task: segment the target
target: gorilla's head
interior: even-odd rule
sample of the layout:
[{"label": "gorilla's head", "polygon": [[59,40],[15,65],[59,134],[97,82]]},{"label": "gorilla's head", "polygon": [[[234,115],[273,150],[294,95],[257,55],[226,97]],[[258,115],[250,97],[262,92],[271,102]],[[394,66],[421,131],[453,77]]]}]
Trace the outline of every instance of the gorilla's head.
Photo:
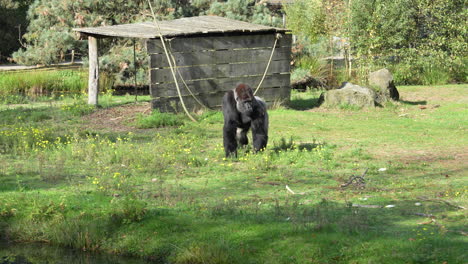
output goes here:
[{"label": "gorilla's head", "polygon": [[245,84],[240,84],[235,88],[234,93],[235,98],[237,105],[237,110],[242,113],[248,115],[250,115],[253,111],[254,106],[256,102],[255,98],[252,91],[251,87]]}]

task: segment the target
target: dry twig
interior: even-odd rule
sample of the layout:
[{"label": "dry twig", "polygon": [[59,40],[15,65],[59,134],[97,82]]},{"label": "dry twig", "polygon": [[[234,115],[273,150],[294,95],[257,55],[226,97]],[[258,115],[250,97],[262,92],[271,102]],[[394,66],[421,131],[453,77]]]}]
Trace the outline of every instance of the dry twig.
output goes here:
[{"label": "dry twig", "polygon": [[369,208],[383,208],[383,206],[377,205],[368,205],[356,204],[352,204],[352,207],[356,207]]},{"label": "dry twig", "polygon": [[431,214],[419,213],[413,213],[414,215],[426,217],[431,218],[435,218],[435,216]]},{"label": "dry twig", "polygon": [[345,183],[340,186],[343,188],[344,188],[350,185],[354,182],[355,182],[355,186],[356,185],[359,187],[364,188],[366,183],[364,177],[366,174],[368,170],[368,168],[366,168],[366,169],[362,175],[360,176],[350,176],[349,180]]},{"label": "dry twig", "polygon": [[465,210],[466,208],[462,206],[457,205],[442,199],[433,198],[431,199],[432,198],[423,197],[419,197],[417,198],[425,201],[430,201],[444,203],[452,207],[456,207],[454,208]]},{"label": "dry twig", "polygon": [[294,195],[298,194],[299,195],[304,195],[305,193],[306,192],[297,193],[292,190],[287,184],[286,186],[285,186],[288,192]]}]

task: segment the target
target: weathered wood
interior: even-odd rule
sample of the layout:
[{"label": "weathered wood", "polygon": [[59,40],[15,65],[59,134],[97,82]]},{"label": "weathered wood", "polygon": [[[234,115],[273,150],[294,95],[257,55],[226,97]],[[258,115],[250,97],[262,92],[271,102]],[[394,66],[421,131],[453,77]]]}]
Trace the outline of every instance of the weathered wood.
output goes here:
[{"label": "weathered wood", "polygon": [[[260,49],[249,49],[227,50],[223,50],[213,51],[215,50],[181,53],[173,53],[177,66],[205,65],[208,64],[236,63],[243,62],[267,62],[273,49],[269,48],[262,48]],[[151,54],[150,68],[161,68],[169,66],[165,54]],[[282,60],[290,60],[290,56],[291,52],[289,47],[281,47],[275,49],[272,59],[273,61]]]},{"label": "weathered wood", "polygon": [[[244,48],[272,48],[275,41],[275,33],[270,33],[268,34],[257,34],[247,35],[208,37],[178,37],[170,39],[166,44],[169,46],[172,52],[191,52],[207,50],[241,49]],[[151,39],[147,41],[147,50],[149,54],[158,53],[164,53],[161,41],[158,39]],[[276,47],[291,47],[291,41],[292,35],[288,34],[282,34],[282,37],[277,42]]]},{"label": "weathered wood", "polygon": [[[262,62],[258,63],[241,63],[229,64],[209,65],[205,65],[190,67],[181,67],[176,69],[181,75],[177,74],[177,78],[180,79],[180,75],[185,81],[215,78],[240,77],[241,76],[258,75],[263,74],[266,68],[267,64],[266,62]],[[174,82],[170,69],[153,69],[151,72],[151,84],[162,83],[170,83]],[[282,73],[289,73],[290,67],[289,60],[284,60],[280,61],[272,61],[268,69],[267,74]]]},{"label": "weathered wood", "polygon": [[99,72],[98,43],[98,39],[89,35],[88,39],[89,57],[89,70],[88,93],[88,104],[94,105],[98,105],[99,82]]},{"label": "weathered wood", "polygon": [[78,28],[72,30],[88,35],[116,37],[149,38],[159,38],[159,32],[165,37],[199,35],[228,33],[281,32],[286,32],[286,29],[277,28],[254,24],[222,17],[212,16],[201,16],[197,17],[181,18],[180,19],[164,21],[158,21],[159,29],[153,22],[148,22],[98,27]]},{"label": "weathered wood", "polygon": [[280,101],[288,102],[290,98],[290,90],[289,86],[284,86],[280,87],[263,87],[258,91],[257,96],[261,97],[262,98],[267,102]]},{"label": "weathered wood", "polygon": [[[181,106],[179,97],[175,96],[170,97],[160,97],[152,99],[152,104],[154,109],[158,109],[162,112],[181,112],[183,111]],[[284,97],[289,91],[288,87],[266,87],[259,92],[259,96],[269,104],[270,104],[276,101],[288,101],[290,97]],[[222,98],[225,92],[220,91],[215,93],[203,96],[197,98],[202,101],[204,105],[206,105],[211,108],[220,109],[222,102]],[[196,101],[192,96],[183,96],[184,103],[190,111],[194,111],[203,108]]]},{"label": "weathered wood", "polygon": [[[246,76],[230,78],[216,78],[204,80],[186,81],[188,88],[197,96],[219,92],[224,92],[232,89],[240,82],[248,84],[255,90],[262,77],[260,74],[256,76]],[[154,84],[150,85],[150,92],[153,97],[164,97],[177,96],[177,92],[174,83],[165,83],[163,84]],[[266,87],[275,87],[279,86],[284,87],[289,87],[290,83],[290,73],[284,74],[274,74],[266,76],[261,88]],[[181,92],[182,95],[190,95],[190,93],[184,85],[180,82]]]},{"label": "weathered wood", "polygon": [[[198,37],[184,38],[175,38],[170,41],[169,45],[176,60],[178,70],[192,92],[204,104],[212,108],[219,108],[225,92],[232,89],[240,82],[247,83],[255,89],[262,77],[267,65],[275,39],[274,34],[257,34],[252,36],[230,36],[203,38]],[[150,66],[151,83],[150,90],[153,99],[153,107],[163,111],[181,111],[180,100],[176,91],[174,82],[164,54],[161,54],[160,40],[149,40],[147,44],[148,50],[152,52]],[[289,101],[290,95],[290,56],[291,36],[288,35],[278,41],[277,46],[266,76],[258,95],[268,102],[279,101]],[[201,107],[182,83],[181,77],[177,76],[184,102],[193,111]]]}]

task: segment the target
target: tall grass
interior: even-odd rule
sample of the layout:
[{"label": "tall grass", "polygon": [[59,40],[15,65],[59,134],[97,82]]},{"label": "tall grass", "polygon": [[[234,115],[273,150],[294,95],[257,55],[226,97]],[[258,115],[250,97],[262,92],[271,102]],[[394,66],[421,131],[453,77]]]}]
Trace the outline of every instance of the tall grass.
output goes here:
[{"label": "tall grass", "polygon": [[75,93],[79,93],[84,92],[87,86],[87,73],[84,71],[62,70],[64,71],[40,71],[4,73],[0,73],[0,95],[21,94],[33,96],[45,95],[47,94],[64,92]]},{"label": "tall grass", "polygon": [[[0,103],[24,103],[33,100],[39,100],[44,97],[56,97],[62,95],[74,95],[86,93],[88,84],[88,72],[84,70],[52,70],[48,71],[32,71],[4,72],[0,73]],[[101,90],[104,91],[111,89],[113,84],[113,78],[106,74],[101,74],[100,81]]]}]

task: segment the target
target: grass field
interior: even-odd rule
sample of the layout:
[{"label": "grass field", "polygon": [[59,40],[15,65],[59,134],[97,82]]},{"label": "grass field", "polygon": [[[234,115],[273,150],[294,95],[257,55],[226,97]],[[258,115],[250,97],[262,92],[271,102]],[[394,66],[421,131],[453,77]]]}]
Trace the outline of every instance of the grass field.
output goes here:
[{"label": "grass field", "polygon": [[247,148],[241,151],[238,159],[224,159],[222,144],[222,113],[206,112],[198,116],[200,122],[192,123],[181,115],[169,116],[151,112],[148,103],[128,104],[131,99],[108,97],[104,108],[93,109],[83,103],[84,99],[65,100],[33,105],[2,105],[0,112],[0,239],[24,242],[36,241],[85,250],[137,256],[166,263],[467,263],[467,208],[468,140],[468,107],[467,85],[446,85],[429,87],[399,87],[402,101],[383,108],[357,110],[351,107],[328,109],[314,107],[318,97],[318,92],[296,93],[292,95],[291,109],[281,107],[270,110],[270,141],[266,151],[253,155]]}]

